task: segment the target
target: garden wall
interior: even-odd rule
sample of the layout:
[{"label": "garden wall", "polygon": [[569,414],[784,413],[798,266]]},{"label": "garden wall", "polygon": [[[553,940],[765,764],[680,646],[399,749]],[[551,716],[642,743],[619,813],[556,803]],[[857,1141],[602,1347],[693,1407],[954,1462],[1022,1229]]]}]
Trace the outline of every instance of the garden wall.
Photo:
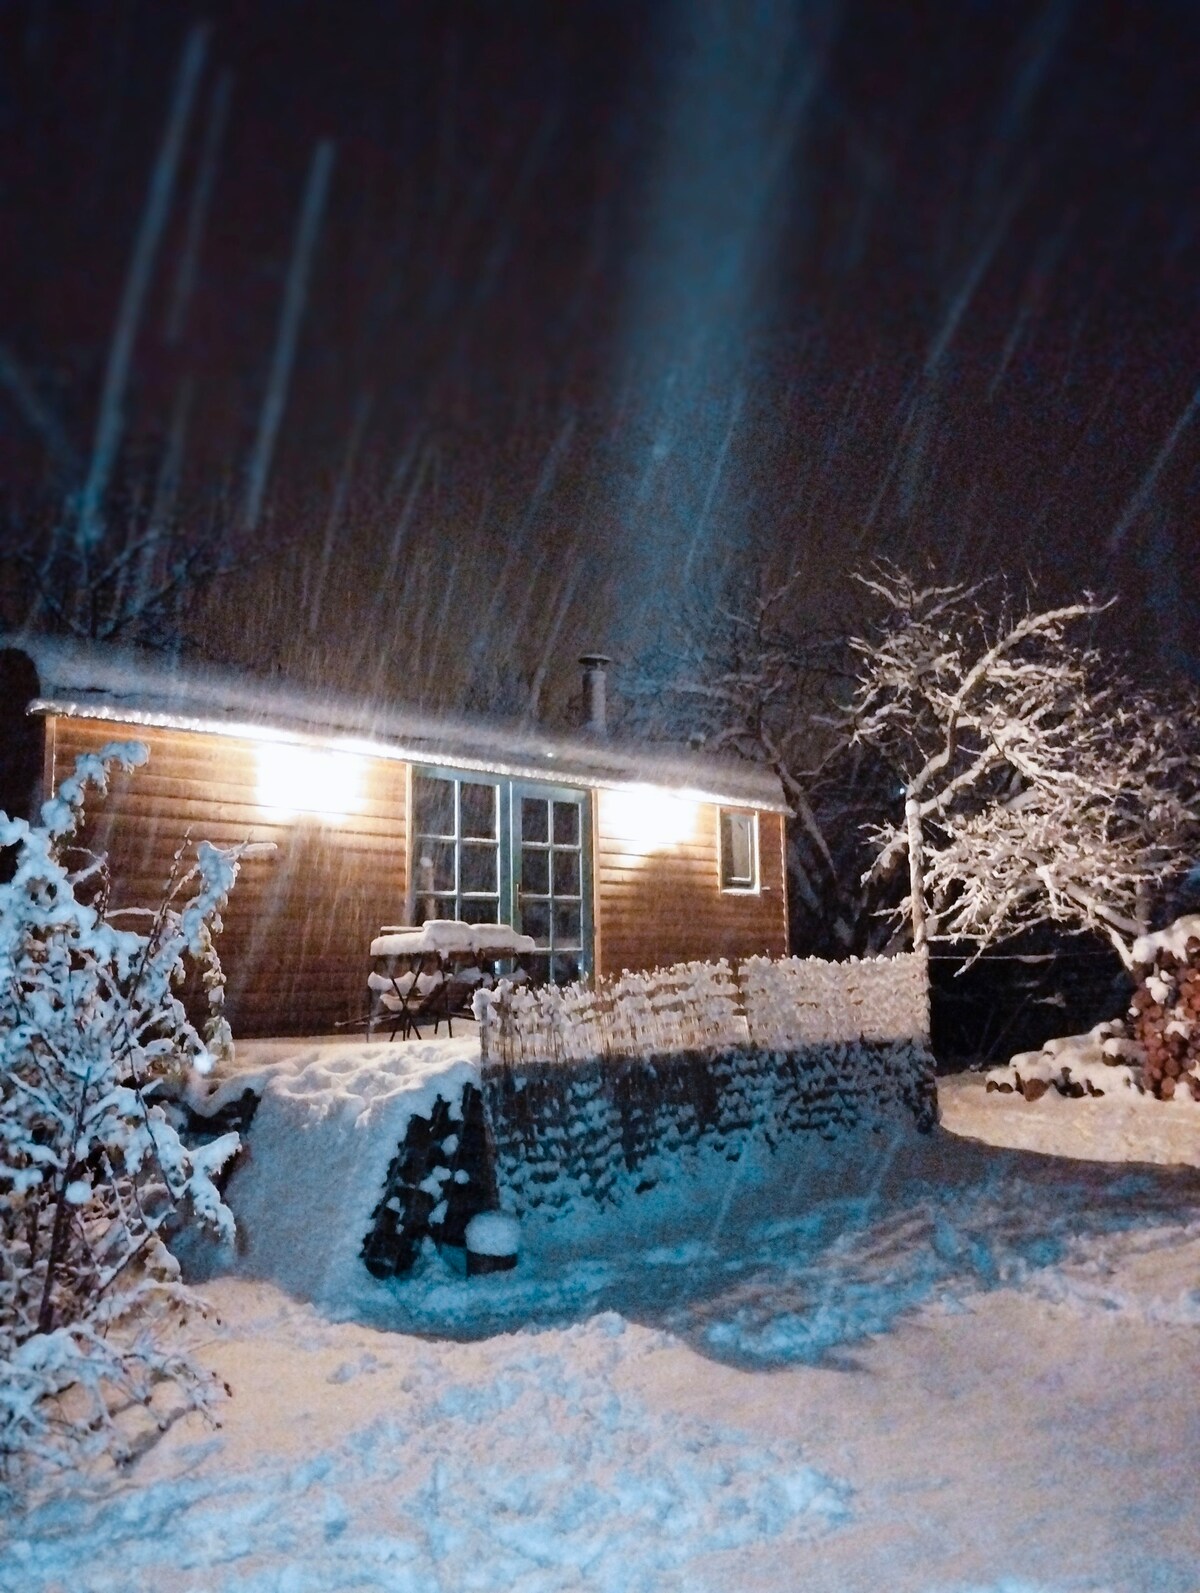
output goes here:
[{"label": "garden wall", "polygon": [[734,972],[725,964],[689,964],[597,984],[535,991],[504,986],[478,1003],[485,1051],[478,1088],[469,1085],[461,1101],[438,1103],[443,1118],[413,1121],[389,1171],[363,1252],[368,1266],[380,1277],[408,1269],[426,1233],[440,1243],[461,1244],[466,1224],[477,1210],[500,1206],[517,1216],[553,1219],[586,1206],[597,1212],[722,1159],[731,1163],[809,1135],[830,1141],[847,1132],[900,1123],[928,1131],[937,1120],[935,1069],[929,1046],[924,958],[907,956],[848,963],[750,958]]},{"label": "garden wall", "polygon": [[592,1059],[584,1062],[484,1067],[481,1088],[494,1142],[494,1170],[502,1204],[520,1217],[535,1212],[551,1216],[587,1201],[601,1207],[671,1180],[706,1151],[735,1163],[757,1147],[769,1150],[809,1134],[830,1140],[855,1129],[874,1129],[899,1119],[926,1131],[936,1122],[937,1102],[933,1058],[921,1043],[851,1041],[767,1051],[744,1045],[719,1052],[687,1051],[642,1058]]}]

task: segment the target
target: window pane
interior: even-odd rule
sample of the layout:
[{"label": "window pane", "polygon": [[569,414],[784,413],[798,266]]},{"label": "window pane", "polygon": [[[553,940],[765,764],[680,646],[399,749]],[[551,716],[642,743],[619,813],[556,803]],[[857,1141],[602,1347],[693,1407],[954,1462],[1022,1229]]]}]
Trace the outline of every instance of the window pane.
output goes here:
[{"label": "window pane", "polygon": [[557,851],[553,852],[553,870],[554,892],[556,896],[578,896],[580,892],[580,854],[575,851]]},{"label": "window pane", "polygon": [[556,948],[561,945],[568,948],[581,946],[582,911],[578,903],[556,904],[554,908],[554,939]]},{"label": "window pane", "polygon": [[522,837],[524,841],[548,843],[550,838],[549,833],[549,804],[545,799],[525,797],[522,800]]},{"label": "window pane", "polygon": [[552,959],[552,976],[555,984],[563,984],[577,982],[582,976],[582,966],[580,956],[570,953],[564,955],[556,953]]},{"label": "window pane", "polygon": [[433,919],[452,919],[456,916],[454,896],[445,897],[430,896],[423,898],[418,898],[415,904],[414,915],[414,923],[418,928],[427,921]]},{"label": "window pane", "polygon": [[530,984],[534,986],[543,986],[549,981],[550,959],[549,954],[524,954],[520,960],[520,966],[528,973]]},{"label": "window pane", "polygon": [[722,886],[751,888],[755,884],[754,867],[754,815],[721,811]]},{"label": "window pane", "polygon": [[550,903],[542,901],[524,901],[522,905],[521,916],[523,932],[531,936],[539,946],[548,946],[550,939]]},{"label": "window pane", "polygon": [[499,902],[497,896],[483,896],[463,899],[461,906],[461,920],[468,923],[493,923],[499,920]]},{"label": "window pane", "polygon": [[456,889],[455,872],[455,847],[453,842],[418,838],[416,860],[414,870],[414,895],[418,897],[433,892],[452,892]]},{"label": "window pane", "polygon": [[461,833],[462,837],[496,839],[498,835],[498,789],[495,785],[463,781],[460,788],[460,811]]},{"label": "window pane", "polygon": [[460,888],[462,892],[498,894],[498,848],[494,843],[463,841],[461,849],[460,872]]},{"label": "window pane", "polygon": [[554,827],[553,840],[556,845],[579,846],[580,808],[577,803],[556,801],[553,805],[553,823]]},{"label": "window pane", "polygon": [[413,830],[417,834],[451,837],[455,835],[454,810],[454,781],[413,772]]},{"label": "window pane", "polygon": [[549,852],[532,848],[522,848],[522,873],[521,886],[524,891],[536,895],[549,895]]}]

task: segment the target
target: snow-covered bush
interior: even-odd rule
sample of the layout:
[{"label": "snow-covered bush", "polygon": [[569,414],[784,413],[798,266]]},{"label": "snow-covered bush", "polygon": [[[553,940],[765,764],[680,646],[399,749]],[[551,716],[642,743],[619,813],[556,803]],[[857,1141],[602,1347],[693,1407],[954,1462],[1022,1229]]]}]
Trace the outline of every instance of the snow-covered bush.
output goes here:
[{"label": "snow-covered bush", "polygon": [[[222,1009],[224,984],[211,939],[237,870],[237,857],[200,842],[194,866],[185,866],[180,852],[158,908],[108,915],[105,861],[71,847],[89,784],[104,794],[111,764],[130,769],[147,759],[143,745],[115,743],[81,759],[33,824],[0,814],[0,846],[8,864],[0,892],[0,1484],[11,1484],[48,1463],[70,1464],[105,1449],[119,1456],[128,1443],[130,1410],[149,1406],[156,1385],[169,1380],[192,1408],[208,1409],[218,1387],[164,1332],[170,1318],[195,1305],[164,1242],[169,1225],[191,1215],[231,1238],[234,1223],[212,1180],[239,1143],[231,1133],[197,1150],[187,1150],[158,1098],[166,1081],[210,1064],[230,1040]],[[185,975],[185,958],[196,967],[210,1007],[202,1036],[188,1019],[176,992]]]}]

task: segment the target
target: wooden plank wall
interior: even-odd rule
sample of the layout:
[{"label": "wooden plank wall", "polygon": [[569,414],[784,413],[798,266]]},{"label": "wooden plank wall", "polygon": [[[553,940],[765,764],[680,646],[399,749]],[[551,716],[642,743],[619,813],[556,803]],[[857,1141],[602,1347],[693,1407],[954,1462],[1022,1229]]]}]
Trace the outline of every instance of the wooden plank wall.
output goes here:
[{"label": "wooden plank wall", "polygon": [[365,1011],[369,943],[382,923],[403,921],[405,904],[407,765],[390,759],[365,759],[365,799],[358,812],[336,823],[308,815],[284,818],[260,807],[257,800],[258,743],[229,737],[57,717],[47,723],[47,756],[55,782],[70,772],[76,753],[98,751],[106,742],[140,740],[151,749],[148,764],[128,775],[117,773],[106,801],[92,800],[82,841],[110,855],[114,906],[157,904],[171,868],[172,855],[189,826],[193,842],[207,840],[224,847],[248,840],[275,842],[274,854],[246,860],[227,908],[218,947],[227,978],[227,1008],[235,1036],[329,1033],[334,1023]]},{"label": "wooden plank wall", "polygon": [[718,807],[697,803],[690,837],[650,851],[637,835],[626,798],[602,789],[596,793],[596,970],[603,975],[665,966],[678,961],[738,958],[759,954],[782,956],[788,951],[783,816],[771,813],[759,813],[760,889],[757,893],[722,892],[718,884]]}]

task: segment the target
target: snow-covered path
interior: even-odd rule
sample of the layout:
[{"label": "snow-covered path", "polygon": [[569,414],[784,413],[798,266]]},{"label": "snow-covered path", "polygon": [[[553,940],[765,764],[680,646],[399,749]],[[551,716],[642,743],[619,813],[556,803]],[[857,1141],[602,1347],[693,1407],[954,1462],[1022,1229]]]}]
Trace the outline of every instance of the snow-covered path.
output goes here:
[{"label": "snow-covered path", "polygon": [[898,1148],[866,1195],[824,1167],[828,1192],[782,1183],[729,1200],[720,1218],[652,1242],[541,1245],[507,1278],[461,1281],[435,1261],[391,1298],[392,1328],[332,1320],[261,1281],[222,1277],[206,1286],[223,1317],[204,1353],[236,1390],[218,1434],[182,1420],[125,1475],[38,1507],[0,1547],[0,1586],[8,1593],[149,1588],[310,1593],[362,1588],[411,1593],[456,1590],[835,1590],[1194,1593],[1200,1586],[1200,1516],[1193,1499],[1200,1462],[1200,1177],[1195,1170],[1099,1165],[988,1148],[941,1131],[924,1149]]}]

